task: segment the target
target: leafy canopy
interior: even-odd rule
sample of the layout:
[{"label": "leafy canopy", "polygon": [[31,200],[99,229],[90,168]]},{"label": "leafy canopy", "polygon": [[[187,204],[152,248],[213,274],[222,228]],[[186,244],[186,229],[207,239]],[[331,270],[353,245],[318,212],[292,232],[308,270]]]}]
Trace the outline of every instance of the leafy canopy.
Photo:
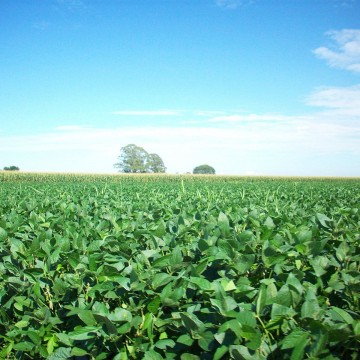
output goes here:
[{"label": "leafy canopy", "polygon": [[158,154],[149,154],[145,149],[134,144],[130,144],[120,149],[121,154],[118,158],[119,162],[113,165],[118,168],[119,172],[130,173],[165,173],[166,168],[162,160]]},{"label": "leafy canopy", "polygon": [[197,166],[193,170],[193,174],[215,174],[215,169],[209,165],[205,164]]}]

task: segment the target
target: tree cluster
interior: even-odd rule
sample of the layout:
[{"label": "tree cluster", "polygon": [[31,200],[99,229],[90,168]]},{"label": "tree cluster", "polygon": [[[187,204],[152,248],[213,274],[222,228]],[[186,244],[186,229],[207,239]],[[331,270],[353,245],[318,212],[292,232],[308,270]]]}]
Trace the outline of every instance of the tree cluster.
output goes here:
[{"label": "tree cluster", "polygon": [[13,165],[11,166],[6,166],[2,169],[5,171],[18,171],[20,170],[19,167]]},{"label": "tree cluster", "polygon": [[166,168],[162,160],[158,154],[150,154],[144,149],[134,144],[130,144],[120,149],[120,155],[118,158],[118,163],[114,164],[114,167],[119,169],[119,172],[128,173],[165,173]]},{"label": "tree cluster", "polygon": [[204,165],[200,165],[194,168],[193,173],[194,174],[215,174],[215,169],[209,165],[205,164]]}]

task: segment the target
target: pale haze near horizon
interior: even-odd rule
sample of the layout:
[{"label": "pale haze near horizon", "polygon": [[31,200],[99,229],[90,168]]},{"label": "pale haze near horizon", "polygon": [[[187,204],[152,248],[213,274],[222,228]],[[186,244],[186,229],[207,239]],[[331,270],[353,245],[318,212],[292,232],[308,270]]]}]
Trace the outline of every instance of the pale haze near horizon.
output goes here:
[{"label": "pale haze near horizon", "polygon": [[360,16],[360,2],[356,0],[315,2],[259,0],[138,1],[52,0],[40,1],[4,0],[0,5],[0,167],[14,165],[25,171],[107,173],[115,173],[113,166],[123,146],[133,143],[162,158],[169,173],[191,172],[196,165],[205,164],[213,166],[219,174],[314,176],[360,176]]}]

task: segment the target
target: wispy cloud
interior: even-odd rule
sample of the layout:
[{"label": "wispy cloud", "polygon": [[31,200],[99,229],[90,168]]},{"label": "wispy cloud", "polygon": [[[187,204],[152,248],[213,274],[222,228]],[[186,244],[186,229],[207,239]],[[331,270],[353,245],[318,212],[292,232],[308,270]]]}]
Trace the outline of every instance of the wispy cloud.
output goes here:
[{"label": "wispy cloud", "polygon": [[35,29],[43,31],[49,28],[51,24],[49,21],[38,21],[40,22],[35,22],[33,25],[33,26]]},{"label": "wispy cloud", "polygon": [[355,72],[360,72],[360,29],[344,29],[343,30],[335,31],[335,30],[327,32],[326,34],[333,42],[332,47],[320,47],[314,50],[314,53],[320,58],[326,60],[331,67],[334,67],[344,69]]},{"label": "wispy cloud", "polygon": [[55,130],[60,131],[68,131],[79,130],[83,130],[84,128],[83,126],[75,125],[63,125],[56,127]]},{"label": "wispy cloud", "polygon": [[225,115],[213,117],[208,120],[209,123],[240,123],[271,122],[279,122],[292,121],[302,119],[308,119],[308,117],[302,116],[289,116],[278,114],[231,114],[229,115]]},{"label": "wispy cloud", "polygon": [[360,84],[348,87],[323,87],[316,90],[306,99],[306,104],[313,106],[322,107],[330,109],[333,115],[338,115],[341,113],[348,116],[360,116]]},{"label": "wispy cloud", "polygon": [[85,9],[86,7],[86,5],[84,1],[80,0],[56,0],[56,2],[58,5],[63,7],[72,12]]},{"label": "wispy cloud", "polygon": [[251,0],[215,0],[215,4],[219,7],[225,9],[233,10],[236,9],[241,6],[252,4],[255,1]]},{"label": "wispy cloud", "polygon": [[181,114],[183,112],[180,110],[179,110],[159,109],[161,110],[125,110],[115,111],[111,113],[112,115],[129,116],[177,116]]}]

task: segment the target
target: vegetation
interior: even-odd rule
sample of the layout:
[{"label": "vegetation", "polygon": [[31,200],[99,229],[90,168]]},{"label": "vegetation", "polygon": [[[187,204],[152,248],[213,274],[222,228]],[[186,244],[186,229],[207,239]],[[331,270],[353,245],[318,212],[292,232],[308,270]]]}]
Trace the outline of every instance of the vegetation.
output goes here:
[{"label": "vegetation", "polygon": [[13,166],[4,167],[4,169],[2,170],[7,171],[18,171],[20,170],[19,167],[12,165]]},{"label": "vegetation", "polygon": [[0,358],[19,359],[197,359],[357,359],[360,337],[359,299],[360,293],[360,250],[359,245],[360,223],[360,179],[287,179],[205,176],[131,175],[102,176],[98,175],[31,174],[3,172],[0,177]]},{"label": "vegetation", "polygon": [[194,168],[193,173],[194,174],[215,174],[215,169],[212,167],[208,165],[204,164],[205,165],[200,165]]},{"label": "vegetation", "polygon": [[144,149],[133,144],[129,144],[121,149],[121,153],[119,157],[119,162],[113,165],[118,168],[120,172],[129,173],[165,173],[166,168],[162,160],[159,155],[155,154],[148,154]]}]

